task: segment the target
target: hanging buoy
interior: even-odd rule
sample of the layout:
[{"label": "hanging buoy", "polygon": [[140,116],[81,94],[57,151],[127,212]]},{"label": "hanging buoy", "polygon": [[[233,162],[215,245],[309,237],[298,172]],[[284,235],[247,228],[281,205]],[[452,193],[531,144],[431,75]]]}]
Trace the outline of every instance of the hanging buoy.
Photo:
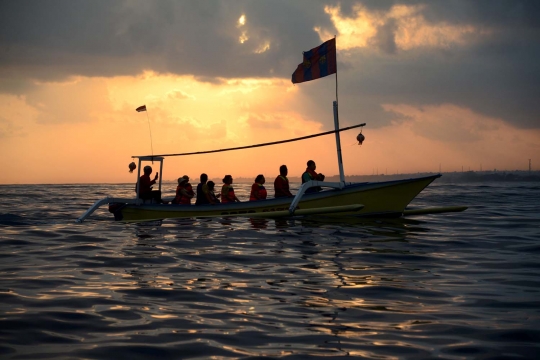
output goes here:
[{"label": "hanging buoy", "polygon": [[136,169],[136,165],[135,162],[131,162],[129,165],[129,172],[131,173]]},{"label": "hanging buoy", "polygon": [[361,133],[359,134],[358,134],[357,138],[356,138],[358,142],[358,145],[362,145],[363,141],[365,140],[365,136]]}]

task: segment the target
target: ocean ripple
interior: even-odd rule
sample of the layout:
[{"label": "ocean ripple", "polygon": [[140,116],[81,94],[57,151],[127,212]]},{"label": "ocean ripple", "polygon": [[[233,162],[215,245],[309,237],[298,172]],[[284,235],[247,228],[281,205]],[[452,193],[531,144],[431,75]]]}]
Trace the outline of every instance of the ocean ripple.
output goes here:
[{"label": "ocean ripple", "polygon": [[[433,184],[422,192],[410,207],[470,205],[464,213],[425,215],[400,219],[366,219],[321,217],[298,220],[201,219],[169,220],[142,225],[115,223],[106,209],[100,209],[82,225],[73,221],[98,198],[105,196],[104,185],[50,185],[47,197],[34,185],[2,186],[0,212],[0,357],[8,359],[65,358],[101,359],[276,358],[298,359],[348,356],[384,359],[417,358],[536,358],[540,342],[540,201],[540,188],[535,184]],[[126,196],[132,191],[131,185],[108,185],[109,195]],[[237,184],[239,196],[247,196],[250,184]]]}]

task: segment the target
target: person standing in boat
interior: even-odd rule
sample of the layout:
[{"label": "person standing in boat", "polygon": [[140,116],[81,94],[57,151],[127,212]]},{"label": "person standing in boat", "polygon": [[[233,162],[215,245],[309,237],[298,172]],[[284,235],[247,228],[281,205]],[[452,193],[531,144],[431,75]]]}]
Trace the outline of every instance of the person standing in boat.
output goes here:
[{"label": "person standing in boat", "polygon": [[223,203],[240,202],[240,200],[235,195],[233,187],[232,188],[233,179],[231,175],[226,175],[222,180],[224,184],[223,184],[221,192],[221,202]]},{"label": "person standing in boat", "polygon": [[[166,203],[161,198],[161,190],[152,190],[152,185],[154,185],[159,178],[159,173],[156,172],[154,179],[150,181],[150,175],[153,171],[151,166],[145,166],[143,169],[144,174],[140,177],[139,182],[139,198],[146,200],[153,200],[159,203]],[[134,191],[137,191],[136,187]]]},{"label": "person standing in boat", "polygon": [[281,165],[279,171],[280,169],[280,175],[276,177],[275,181],[274,182],[275,198],[284,197],[293,197],[292,193],[290,192],[289,185],[289,181],[287,177],[288,173],[288,169],[286,165]]},{"label": "person standing in boat", "polygon": [[251,188],[250,199],[249,198],[250,201],[263,200],[267,198],[267,191],[264,186],[265,180],[264,176],[260,173],[256,178],[254,183]]},{"label": "person standing in boat", "polygon": [[212,204],[212,200],[209,194],[208,189],[207,183],[208,179],[208,175],[204,173],[203,172],[200,176],[200,182],[197,186],[197,190],[195,206],[196,205]]},{"label": "person standing in boat", "polygon": [[214,192],[215,188],[215,183],[212,181],[208,181],[207,185],[208,189],[208,193],[207,193],[210,199],[210,204],[219,204],[220,202],[220,201],[216,196]]},{"label": "person standing in boat", "polygon": [[189,182],[189,176],[185,175],[178,179],[178,185],[176,191],[176,196],[172,203],[177,204],[190,205],[191,203],[191,199],[195,196],[192,186]]},{"label": "person standing in boat", "polygon": [[[316,168],[316,164],[313,160],[309,160],[307,163],[307,167],[305,172],[302,175],[302,184],[312,180],[320,181],[324,181],[325,177],[323,174],[319,174],[315,172]],[[314,187],[312,187],[307,190],[306,193],[310,193],[317,192],[322,190],[322,188],[318,186]]]}]

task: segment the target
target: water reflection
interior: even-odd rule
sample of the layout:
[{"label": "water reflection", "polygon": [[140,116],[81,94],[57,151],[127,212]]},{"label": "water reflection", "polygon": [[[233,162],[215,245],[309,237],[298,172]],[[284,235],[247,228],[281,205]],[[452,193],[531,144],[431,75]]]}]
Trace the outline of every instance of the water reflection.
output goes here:
[{"label": "water reflection", "polygon": [[253,229],[267,229],[268,227],[269,220],[268,219],[260,218],[249,218],[249,222],[250,222]]}]

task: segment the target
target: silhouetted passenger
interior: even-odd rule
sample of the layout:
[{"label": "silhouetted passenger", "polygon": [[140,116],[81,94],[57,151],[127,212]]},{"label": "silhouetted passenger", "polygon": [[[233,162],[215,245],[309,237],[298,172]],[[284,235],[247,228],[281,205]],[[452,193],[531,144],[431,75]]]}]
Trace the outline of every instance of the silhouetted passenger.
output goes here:
[{"label": "silhouetted passenger", "polygon": [[289,188],[289,181],[287,177],[288,173],[288,170],[286,165],[282,165],[281,167],[280,165],[280,175],[276,177],[275,181],[274,182],[275,198],[284,197],[291,197],[293,196]]},{"label": "silhouetted passenger", "polygon": [[[145,200],[149,200],[154,201],[157,203],[166,203],[161,198],[161,190],[152,190],[152,185],[155,184],[159,177],[159,173],[156,172],[154,179],[150,181],[150,175],[152,172],[152,166],[145,166],[143,169],[144,174],[140,177],[139,182],[139,198]],[[137,191],[136,187],[134,191]]]},{"label": "silhouetted passenger", "polygon": [[207,185],[208,187],[208,193],[210,200],[210,204],[219,204],[220,202],[220,201],[216,196],[214,191],[215,189],[215,183],[212,181],[208,181]]},{"label": "silhouetted passenger", "polygon": [[200,182],[197,186],[197,190],[195,206],[196,205],[210,204],[211,202],[210,198],[208,194],[208,189],[207,182],[208,178],[207,174],[203,173],[200,176]]},{"label": "silhouetted passenger", "polygon": [[[324,181],[325,177],[323,174],[319,174],[315,172],[316,168],[316,164],[313,160],[309,160],[307,163],[307,167],[305,172],[302,175],[302,184],[312,180],[320,181]],[[321,187],[317,186],[316,187],[312,187],[307,190],[306,193],[310,193],[317,192],[322,190]]]},{"label": "silhouetted passenger", "polygon": [[176,196],[172,203],[178,204],[191,205],[191,199],[195,196],[192,186],[189,182],[189,176],[185,175],[178,179],[178,185],[176,191]]},{"label": "silhouetted passenger", "polygon": [[240,202],[240,200],[235,195],[233,187],[232,188],[233,179],[231,175],[226,175],[222,180],[224,184],[223,184],[221,192],[221,202],[224,203],[236,202]]},{"label": "silhouetted passenger", "polygon": [[265,180],[264,176],[260,173],[256,178],[254,183],[251,188],[250,199],[249,198],[250,201],[263,200],[267,198],[267,191],[264,186]]}]

